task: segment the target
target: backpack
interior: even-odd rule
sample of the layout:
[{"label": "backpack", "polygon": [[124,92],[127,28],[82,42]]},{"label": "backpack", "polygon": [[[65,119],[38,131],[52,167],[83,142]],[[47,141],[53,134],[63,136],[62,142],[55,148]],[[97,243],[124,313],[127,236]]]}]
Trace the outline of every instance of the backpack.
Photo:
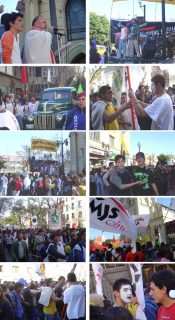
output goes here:
[{"label": "backpack", "polygon": [[[71,251],[68,257],[67,262],[77,262],[76,259],[75,250],[75,246]],[[80,244],[78,244],[81,249],[81,253],[83,254],[83,248],[82,244],[78,243]]]},{"label": "backpack", "polygon": [[17,191],[21,191],[22,187],[22,182],[18,180],[15,182],[15,190]]}]

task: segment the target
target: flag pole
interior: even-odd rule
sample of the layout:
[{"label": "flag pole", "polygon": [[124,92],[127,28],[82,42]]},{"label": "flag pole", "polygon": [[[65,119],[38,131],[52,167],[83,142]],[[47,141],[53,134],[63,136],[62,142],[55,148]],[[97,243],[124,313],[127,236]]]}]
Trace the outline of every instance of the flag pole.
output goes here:
[{"label": "flag pole", "polygon": [[108,54],[108,60],[109,58],[111,44],[111,21],[113,6],[113,0],[112,1],[110,14],[109,29],[109,39]]},{"label": "flag pole", "polygon": [[[135,113],[133,99],[130,100],[131,104],[131,110],[132,122],[132,126],[133,130],[136,130],[135,121]],[[131,82],[130,73],[129,66],[125,67],[127,68],[128,80],[129,91],[130,89],[131,91]]]}]

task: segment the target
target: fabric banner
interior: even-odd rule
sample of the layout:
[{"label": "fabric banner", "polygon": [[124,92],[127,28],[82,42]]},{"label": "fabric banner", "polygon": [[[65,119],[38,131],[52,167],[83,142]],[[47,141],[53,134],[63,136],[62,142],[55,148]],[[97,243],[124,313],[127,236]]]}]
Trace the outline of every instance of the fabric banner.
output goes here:
[{"label": "fabric banner", "polygon": [[103,296],[102,282],[103,268],[99,263],[94,264],[93,262],[92,267],[94,274],[96,285],[96,293],[102,296]]},{"label": "fabric banner", "polygon": [[132,239],[136,239],[137,237],[137,230],[136,225],[133,218],[126,210],[122,204],[117,200],[113,198],[96,198],[90,200],[90,226],[93,228],[103,231],[122,234]]},{"label": "fabric banner", "polygon": [[133,217],[135,221],[136,226],[137,228],[140,227],[147,227],[149,224],[150,219],[150,215],[146,214],[148,215],[134,215]]},{"label": "fabric banner", "polygon": [[31,150],[40,150],[52,152],[56,152],[56,142],[48,140],[42,139],[32,139],[31,146]]},{"label": "fabric banner", "polygon": [[[175,5],[175,0],[165,0],[165,4],[170,4]],[[148,2],[153,2],[158,3],[162,3],[162,0],[144,0],[145,3],[145,1]],[[112,0],[114,1],[116,0]],[[143,2],[143,1],[142,0],[142,2]]]},{"label": "fabric banner", "polygon": [[53,230],[63,229],[62,228],[62,222],[61,215],[62,215],[60,211],[58,210],[51,210],[53,209],[49,210],[48,215],[48,220],[49,228]]},{"label": "fabric banner", "polygon": [[139,306],[140,306],[143,311],[145,308],[144,292],[143,287],[143,283],[142,272],[141,265],[140,263],[138,264],[130,264],[130,270],[132,278],[132,282],[134,285],[137,298]]}]

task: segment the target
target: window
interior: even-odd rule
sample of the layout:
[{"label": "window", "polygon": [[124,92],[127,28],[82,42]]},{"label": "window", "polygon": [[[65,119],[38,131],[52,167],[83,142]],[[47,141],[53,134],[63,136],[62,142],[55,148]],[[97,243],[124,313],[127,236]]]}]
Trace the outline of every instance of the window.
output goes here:
[{"label": "window", "polygon": [[114,147],[114,143],[115,139],[113,136],[109,136],[109,143],[111,147]]},{"label": "window", "polygon": [[93,139],[97,141],[100,141],[100,132],[90,132],[90,139]]},{"label": "window", "polygon": [[12,266],[12,273],[19,273],[20,268],[17,266]]},{"label": "window", "polygon": [[85,32],[86,20],[85,5],[85,1],[83,0],[69,0],[67,1],[66,10],[66,17],[67,31],[68,41],[78,40],[83,39],[85,39]]},{"label": "window", "polygon": [[79,212],[78,217],[81,218],[82,218],[82,212]]},{"label": "window", "polygon": [[3,265],[0,265],[0,272],[3,272]]},{"label": "window", "polygon": [[76,218],[75,217],[75,213],[72,213],[72,219]]}]

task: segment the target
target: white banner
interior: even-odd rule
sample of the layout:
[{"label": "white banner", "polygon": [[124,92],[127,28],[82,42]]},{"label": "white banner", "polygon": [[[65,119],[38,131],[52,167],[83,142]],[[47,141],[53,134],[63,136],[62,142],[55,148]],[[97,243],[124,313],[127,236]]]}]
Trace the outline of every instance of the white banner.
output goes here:
[{"label": "white banner", "polygon": [[49,304],[50,300],[53,290],[52,288],[48,287],[41,287],[41,295],[39,301],[39,303],[47,307]]},{"label": "white banner", "polygon": [[93,262],[92,267],[94,274],[96,285],[96,293],[102,296],[103,296],[102,282],[103,268],[99,263],[95,264]]},{"label": "white banner", "polygon": [[49,228],[53,230],[63,229],[62,228],[62,215],[61,210],[55,209],[50,209],[48,213],[48,220]]},{"label": "white banner", "polygon": [[135,221],[136,226],[137,228],[140,227],[147,227],[149,224],[150,219],[150,215],[134,215],[133,217]]},{"label": "white banner", "polygon": [[[142,311],[145,309],[145,302],[144,297],[143,282],[142,273],[141,264],[139,263],[137,264],[130,264],[130,270],[132,277],[132,282],[134,285],[137,298],[139,306],[140,306]],[[144,319],[143,317],[140,319]]]},{"label": "white banner", "polygon": [[117,200],[113,198],[96,198],[92,199],[91,197],[90,202],[90,227],[103,231],[122,234],[132,239],[136,239],[137,237],[137,230],[136,225],[133,218],[126,210],[122,204]]}]

